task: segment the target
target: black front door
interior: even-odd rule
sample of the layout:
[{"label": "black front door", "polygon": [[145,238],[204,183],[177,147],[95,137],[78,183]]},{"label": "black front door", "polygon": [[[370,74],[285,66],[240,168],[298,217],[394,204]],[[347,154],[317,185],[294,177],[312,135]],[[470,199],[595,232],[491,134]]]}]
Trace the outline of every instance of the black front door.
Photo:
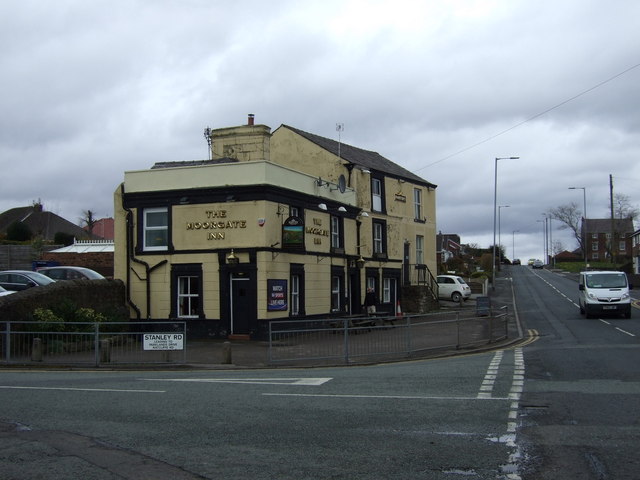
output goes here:
[{"label": "black front door", "polygon": [[255,323],[255,308],[251,309],[255,303],[255,299],[251,298],[252,297],[250,285],[250,279],[246,277],[235,277],[232,273],[231,280],[231,289],[230,307],[231,318],[230,320],[231,334],[249,334],[252,329],[252,323]]}]

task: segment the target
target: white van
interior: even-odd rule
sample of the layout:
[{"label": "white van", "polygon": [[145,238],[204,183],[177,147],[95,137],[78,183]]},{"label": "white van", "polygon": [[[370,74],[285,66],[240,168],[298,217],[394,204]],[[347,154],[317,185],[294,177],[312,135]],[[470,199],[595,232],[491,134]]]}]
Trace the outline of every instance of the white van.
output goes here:
[{"label": "white van", "polygon": [[630,318],[631,314],[631,300],[629,290],[633,288],[629,283],[625,273],[616,271],[585,271],[580,273],[579,284],[579,299],[578,301],[581,314],[586,314],[587,319],[597,314],[601,315],[605,314],[622,315],[626,318]]}]

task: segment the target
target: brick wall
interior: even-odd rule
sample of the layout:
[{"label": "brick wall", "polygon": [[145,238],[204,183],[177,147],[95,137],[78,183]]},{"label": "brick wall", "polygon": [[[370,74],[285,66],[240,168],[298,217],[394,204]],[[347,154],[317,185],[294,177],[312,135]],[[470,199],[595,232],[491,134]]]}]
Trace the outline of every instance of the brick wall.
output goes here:
[{"label": "brick wall", "polygon": [[[0,270],[11,270],[15,269],[26,270],[32,270],[32,262],[38,258],[40,254],[30,245],[0,245]],[[61,247],[59,245],[57,246],[44,246],[43,250],[50,250]]]}]

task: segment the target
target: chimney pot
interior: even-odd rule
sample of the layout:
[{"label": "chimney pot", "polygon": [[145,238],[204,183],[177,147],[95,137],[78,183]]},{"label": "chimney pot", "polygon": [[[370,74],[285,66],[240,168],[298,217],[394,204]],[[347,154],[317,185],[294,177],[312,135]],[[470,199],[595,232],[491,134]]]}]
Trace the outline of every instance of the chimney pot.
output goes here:
[{"label": "chimney pot", "polygon": [[248,125],[254,125],[254,114],[248,114]]}]

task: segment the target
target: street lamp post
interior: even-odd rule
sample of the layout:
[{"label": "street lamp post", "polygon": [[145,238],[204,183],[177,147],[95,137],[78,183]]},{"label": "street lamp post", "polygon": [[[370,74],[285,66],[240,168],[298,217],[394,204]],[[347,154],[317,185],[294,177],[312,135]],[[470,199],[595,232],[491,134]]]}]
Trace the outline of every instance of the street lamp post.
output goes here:
[{"label": "street lamp post", "polygon": [[583,189],[583,221],[581,229],[581,234],[583,238],[583,251],[585,263],[585,270],[588,266],[587,255],[587,241],[586,222],[587,218],[586,199],[586,187],[568,187],[573,190]]},{"label": "street lamp post", "polygon": [[496,260],[496,237],[497,203],[497,166],[499,160],[508,159],[518,159],[521,157],[515,156],[510,157],[496,157],[494,167],[494,194],[493,217],[493,239],[492,274],[492,289],[496,290],[495,289],[495,282]]},{"label": "street lamp post", "polygon": [[514,230],[512,233],[512,261],[515,260],[516,256],[515,255],[515,233],[519,232],[519,230]]},{"label": "street lamp post", "polygon": [[498,208],[498,266],[502,265],[501,264],[501,212],[501,208],[508,208],[511,206],[509,205],[499,205]]},{"label": "street lamp post", "polygon": [[544,264],[547,265],[549,261],[549,218],[546,213],[541,214],[544,218],[544,246],[543,250],[544,260]]},{"label": "street lamp post", "polygon": [[[546,248],[546,219],[544,220],[536,220],[537,223],[542,223],[543,243],[543,257],[544,259]],[[546,264],[546,260],[544,263]]]}]

